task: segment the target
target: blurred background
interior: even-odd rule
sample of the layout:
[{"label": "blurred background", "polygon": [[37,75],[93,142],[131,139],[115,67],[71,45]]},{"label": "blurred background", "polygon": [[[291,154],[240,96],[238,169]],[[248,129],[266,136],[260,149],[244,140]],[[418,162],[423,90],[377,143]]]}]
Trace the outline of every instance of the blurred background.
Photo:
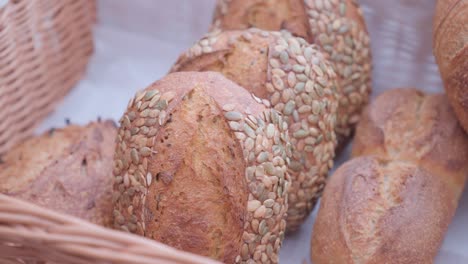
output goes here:
[{"label": "blurred background", "polygon": [[[42,132],[52,127],[62,127],[67,117],[74,123],[83,124],[98,117],[118,120],[123,112],[129,99],[138,91],[165,75],[180,53],[189,47],[206,32],[211,21],[215,0],[179,0],[175,1],[155,0],[98,0],[98,22],[94,29],[95,49],[85,76],[56,109],[35,132]],[[432,55],[431,42],[432,18],[435,0],[397,0],[391,1],[361,0],[371,38],[374,68],[373,77],[373,98],[385,89],[400,87],[415,87],[433,92],[442,91],[441,81]],[[461,206],[451,226],[436,263],[445,264],[468,263],[468,224],[468,194],[466,191]],[[309,249],[311,232],[316,210],[299,231],[287,237],[280,255],[281,263],[309,263]],[[345,153],[335,165],[341,164],[347,157]]]}]

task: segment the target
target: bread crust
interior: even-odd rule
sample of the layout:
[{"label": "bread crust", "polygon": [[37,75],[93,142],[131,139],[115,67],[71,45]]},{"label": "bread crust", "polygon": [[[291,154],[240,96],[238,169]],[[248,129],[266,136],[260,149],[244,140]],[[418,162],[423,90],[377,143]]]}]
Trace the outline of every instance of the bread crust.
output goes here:
[{"label": "bread crust", "polygon": [[186,72],[170,74],[139,93],[131,102],[121,121],[116,152],[116,183],[114,187],[116,196],[115,211],[115,227],[127,231],[133,232],[162,242],[174,247],[229,263],[251,260],[278,261],[277,256],[286,224],[284,220],[287,208],[287,190],[290,180],[286,170],[286,162],[290,156],[287,134],[287,125],[278,114],[255,100],[250,93],[217,73],[209,72]]},{"label": "bread crust", "polygon": [[328,181],[314,228],[312,239],[312,260],[317,263],[431,263],[437,253],[449,224],[454,214],[468,174],[468,138],[458,123],[445,95],[429,95],[415,89],[393,89],[382,94],[366,108],[357,129],[352,152],[353,159],[340,167]]},{"label": "bread crust", "polygon": [[336,144],[336,137],[334,131],[337,107],[339,98],[336,92],[336,76],[330,65],[323,55],[302,39],[292,37],[289,33],[268,32],[255,29],[244,31],[228,31],[210,34],[201,40],[179,58],[172,71],[216,71],[221,73],[254,94],[266,103],[282,113],[288,122],[291,142],[293,147],[293,157],[289,167],[292,180],[291,192],[289,197],[288,230],[296,230],[312,210],[323,189],[328,171],[333,166],[334,151]]},{"label": "bread crust", "polygon": [[92,122],[86,126],[71,125],[61,129],[54,129],[40,136],[30,138],[15,147],[2,158],[3,162],[0,166],[0,192],[15,197],[29,201],[44,207],[75,216],[103,226],[112,226],[112,179],[114,144],[117,130],[113,121]]},{"label": "bread crust", "polygon": [[456,208],[458,200],[450,191],[459,192],[460,187],[454,189],[452,184],[441,177],[411,163],[403,161],[393,161],[383,160],[375,156],[361,156],[353,159],[342,165],[329,180],[322,199],[320,209],[314,227],[311,256],[313,263],[364,263],[368,264],[389,263],[401,264],[406,263],[432,263]]},{"label": "bread crust", "polygon": [[277,31],[285,29],[297,36],[299,36],[309,41],[314,40],[307,20],[306,7],[304,1],[286,0],[274,0],[270,1],[258,0],[245,1],[243,0],[225,1],[221,0],[217,2],[214,14],[212,27],[224,30],[241,30],[253,27],[259,28],[264,30]]},{"label": "bread crust", "polygon": [[433,28],[433,50],[444,84],[445,89],[451,104],[460,122],[468,133],[468,39],[468,2],[460,0],[439,0],[437,2]]},{"label": "bread crust", "polygon": [[371,75],[372,67],[369,37],[362,12],[357,2],[353,0],[326,0],[322,1],[294,0],[218,0],[213,21],[212,30],[236,30],[256,27],[266,30],[278,31],[284,29],[299,37],[306,39],[309,43],[316,44],[333,65],[338,77],[338,85],[342,94],[337,123],[338,146],[342,148],[351,136],[354,128],[358,121],[363,107],[368,103],[371,90]]},{"label": "bread crust", "polygon": [[[468,156],[468,139],[459,124],[446,96],[441,94],[433,95],[425,94],[417,89],[393,89],[382,94],[366,109],[363,115],[363,120],[358,126],[352,152],[352,156],[374,155],[411,162],[429,171],[438,175],[444,175],[448,180],[452,180],[455,186],[463,186],[467,175],[468,167],[465,160]],[[459,197],[460,192],[455,193]]]}]

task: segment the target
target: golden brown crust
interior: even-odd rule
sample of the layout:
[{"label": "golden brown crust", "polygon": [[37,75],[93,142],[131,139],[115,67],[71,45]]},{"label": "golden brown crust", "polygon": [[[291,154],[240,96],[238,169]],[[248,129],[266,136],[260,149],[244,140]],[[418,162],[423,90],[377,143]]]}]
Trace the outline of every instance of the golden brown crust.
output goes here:
[{"label": "golden brown crust", "polygon": [[355,142],[353,146],[353,156],[375,155],[388,158],[408,161],[423,167],[427,170],[452,180],[455,186],[463,185],[468,167],[466,160],[468,156],[468,138],[460,127],[445,95],[427,95],[415,89],[396,89],[385,92],[381,95],[368,107],[363,115],[363,121],[359,123],[356,133]]},{"label": "golden brown crust", "polygon": [[[149,162],[148,171],[158,179],[147,189],[151,199],[147,199],[146,206],[152,208],[152,214],[145,219],[146,229],[146,236],[170,245],[182,245],[184,250],[198,253],[202,252],[216,259],[233,261],[239,253],[245,218],[247,211],[248,188],[244,176],[245,166],[242,156],[242,151],[227,123],[221,120],[222,112],[213,101],[202,92],[193,89],[173,111],[171,117],[172,121],[160,129],[152,148],[159,152]],[[186,232],[188,228],[192,229],[190,233]],[[218,160],[224,161],[222,166]]]},{"label": "golden brown crust", "polygon": [[447,95],[454,110],[457,115],[459,121],[464,128],[468,134],[468,65],[468,44],[460,53],[453,58],[452,63],[453,66],[448,75],[445,79],[445,88]]},{"label": "golden brown crust", "polygon": [[117,129],[112,121],[92,123],[84,127],[73,125],[57,130],[52,130],[41,136],[30,138],[14,148],[3,157],[3,164],[0,164],[0,192],[35,203],[48,208],[79,217],[100,225],[111,226],[112,220],[112,176],[114,144]]},{"label": "golden brown crust", "polygon": [[227,31],[219,33],[212,32],[181,56],[174,66],[172,71],[217,71],[244,87],[283,114],[288,122],[291,141],[293,148],[293,158],[289,167],[292,180],[291,193],[289,197],[288,230],[294,230],[298,228],[313,208],[323,188],[328,171],[332,167],[336,142],[334,131],[338,101],[336,89],[335,75],[328,61],[324,59],[323,55],[302,39],[292,37],[289,33],[269,32],[253,29],[242,31]]},{"label": "golden brown crust", "polygon": [[321,206],[314,227],[311,256],[314,263],[356,263],[364,264],[393,263],[397,264],[412,263],[432,263],[456,208],[458,199],[451,191],[460,192],[460,184],[456,189],[443,178],[411,163],[403,161],[390,161],[381,159],[373,156],[355,158],[341,166],[330,179],[321,202]]},{"label": "golden brown crust", "polygon": [[439,0],[437,3],[433,29],[433,49],[444,83],[445,89],[456,114],[465,131],[468,131],[468,41],[468,2],[461,0]]},{"label": "golden brown crust", "polygon": [[115,227],[152,238],[181,249],[230,263],[252,260],[262,260],[276,262],[285,227],[284,219],[287,208],[286,190],[289,184],[285,161],[290,156],[286,132],[287,126],[278,115],[254,99],[250,93],[217,73],[208,72],[202,73],[187,72],[170,74],[138,94],[131,102],[121,121],[122,127],[119,132],[116,154],[116,180]]},{"label": "golden brown crust", "polygon": [[[268,92],[265,88],[267,81],[272,76],[267,76],[269,67],[268,63],[268,54],[271,38],[260,37],[255,34],[251,34],[253,39],[252,42],[242,36],[243,31],[227,31],[220,33],[215,33],[202,40],[187,52],[182,54],[171,71],[214,71],[222,73],[224,76],[261,98],[268,98]],[[204,46],[205,42],[210,42]]]},{"label": "golden brown crust", "polygon": [[464,36],[467,34],[467,28],[466,24],[467,20],[466,13],[468,9],[468,2],[461,0],[439,0],[437,2],[434,16],[433,29],[433,40],[434,54],[440,67],[441,73],[444,74],[449,70],[452,59],[466,47],[466,41]]},{"label": "golden brown crust", "polygon": [[371,59],[369,39],[363,15],[358,3],[354,0],[278,0],[274,1],[258,0],[218,0],[212,30],[223,30],[244,29],[250,27],[256,27],[267,30],[277,30],[286,29],[295,35],[299,36],[320,47],[332,64],[339,78],[338,83],[339,91],[342,95],[340,107],[338,111],[337,133],[339,145],[344,145],[351,136],[353,130],[359,119],[362,109],[368,102],[371,89]]},{"label": "golden brown crust", "polygon": [[313,40],[308,23],[304,1],[288,0],[274,0],[270,1],[258,0],[241,0],[233,1],[219,0],[217,3],[213,20],[214,22],[213,28],[220,28],[224,30],[231,30],[246,29],[254,27],[266,30],[275,31],[285,29],[297,36],[299,36],[308,40]]},{"label": "golden brown crust", "polygon": [[312,260],[317,263],[432,263],[448,226],[454,214],[468,174],[468,138],[458,123],[446,97],[442,95],[429,95],[415,89],[394,89],[381,94],[371,105],[366,108],[356,130],[353,152],[354,159],[341,166],[330,179],[324,194],[314,228],[312,247]]}]

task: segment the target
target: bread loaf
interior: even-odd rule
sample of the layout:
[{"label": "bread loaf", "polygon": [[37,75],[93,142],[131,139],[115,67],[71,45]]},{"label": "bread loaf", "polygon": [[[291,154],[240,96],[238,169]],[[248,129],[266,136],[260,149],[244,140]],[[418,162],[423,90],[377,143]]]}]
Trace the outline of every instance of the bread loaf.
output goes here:
[{"label": "bread loaf", "polygon": [[94,122],[84,126],[71,125],[63,129],[51,130],[43,135],[28,139],[16,146],[3,157],[0,166],[0,192],[14,197],[23,199],[41,206],[78,217],[103,226],[112,226],[112,178],[114,148],[117,129],[112,121]]},{"label": "bread loaf", "polygon": [[312,259],[314,264],[329,263],[358,263],[362,264],[379,263],[431,263],[436,255],[448,226],[454,214],[468,174],[468,138],[458,123],[446,97],[442,95],[428,95],[414,89],[397,89],[386,92],[377,98],[365,112],[357,128],[353,153],[355,158],[341,166],[330,179],[325,190],[314,228],[312,239]]},{"label": "bread loaf", "polygon": [[363,15],[357,1],[353,0],[218,0],[214,18],[213,30],[236,30],[254,27],[275,31],[285,29],[319,47],[330,60],[339,78],[338,84],[342,93],[340,107],[338,111],[337,127],[338,145],[342,148],[347,139],[351,136],[354,126],[358,121],[363,107],[367,104],[371,90],[371,70],[372,66],[369,39]]},{"label": "bread loaf", "polygon": [[322,54],[309,45],[302,39],[292,37],[289,33],[269,32],[254,29],[243,31],[228,31],[220,33],[212,33],[202,39],[187,52],[182,55],[174,66],[172,71],[218,71],[256,95],[265,103],[271,106],[283,114],[289,125],[290,138],[293,148],[293,154],[289,169],[292,181],[287,222],[288,231],[297,229],[313,208],[322,191],[328,171],[332,167],[336,142],[336,137],[334,131],[338,101],[336,90],[335,75],[328,62],[324,59]]},{"label": "bread loaf", "polygon": [[183,250],[210,257],[228,263],[240,263],[256,261],[276,263],[286,224],[284,219],[287,209],[287,191],[290,180],[286,170],[291,154],[286,124],[277,112],[268,108],[244,89],[217,73],[184,72],[170,74],[137,94],[131,101],[121,121],[115,159],[115,227],[151,238]]},{"label": "bread loaf", "polygon": [[446,0],[438,0],[437,2],[433,30],[433,49],[449,100],[460,122],[468,133],[468,1]]}]

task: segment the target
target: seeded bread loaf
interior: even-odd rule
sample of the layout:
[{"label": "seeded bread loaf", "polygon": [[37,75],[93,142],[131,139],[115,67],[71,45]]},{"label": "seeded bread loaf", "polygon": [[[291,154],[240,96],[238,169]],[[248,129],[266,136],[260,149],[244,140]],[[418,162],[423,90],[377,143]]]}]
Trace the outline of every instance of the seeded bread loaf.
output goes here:
[{"label": "seeded bread loaf", "polygon": [[114,148],[117,129],[112,121],[94,122],[84,126],[71,125],[63,129],[51,130],[43,135],[26,140],[15,147],[3,157],[0,166],[0,192],[18,198],[26,200],[44,207],[75,216],[103,226],[112,226],[112,178]]},{"label": "seeded bread loaf", "polygon": [[434,52],[449,100],[462,126],[468,133],[468,1],[446,0],[437,0],[436,11],[434,18],[433,37],[433,46]]},{"label": "seeded bread loaf", "polygon": [[428,95],[414,89],[396,89],[383,93],[365,111],[356,131],[353,152],[355,158],[341,166],[330,179],[325,190],[314,228],[312,239],[312,263],[357,263],[361,264],[380,263],[432,263],[457,207],[468,173],[468,138],[458,123],[446,97],[442,95]]},{"label": "seeded bread loaf", "polygon": [[236,30],[254,27],[275,31],[285,29],[319,47],[331,62],[338,76],[338,84],[340,88],[341,96],[336,129],[338,140],[338,147],[343,148],[359,119],[362,109],[368,102],[371,89],[371,70],[372,66],[369,39],[364,19],[360,8],[356,0],[218,0],[212,30]]},{"label": "seeded bread loaf", "polygon": [[287,210],[287,190],[290,183],[287,168],[291,153],[288,141],[287,125],[276,111],[269,109],[244,89],[225,78],[220,73],[206,72],[171,73],[139,93],[131,101],[121,121],[115,159],[115,227],[151,238],[183,250],[210,257],[228,263],[242,263],[255,261],[277,263],[279,248],[282,242],[286,223],[284,218]]},{"label": "seeded bread loaf", "polygon": [[333,166],[334,150],[336,143],[336,137],[334,131],[338,101],[338,96],[336,91],[335,74],[321,53],[315,50],[313,46],[309,45],[303,39],[292,37],[289,33],[269,32],[253,29],[243,31],[228,31],[220,33],[211,33],[201,40],[187,52],[181,56],[172,71],[216,71],[221,73],[257,96],[259,101],[271,106],[283,114],[289,125],[289,133],[293,149],[293,154],[289,169],[292,180],[287,221],[287,230],[293,230],[298,228],[312,210],[322,191],[328,171]]}]

